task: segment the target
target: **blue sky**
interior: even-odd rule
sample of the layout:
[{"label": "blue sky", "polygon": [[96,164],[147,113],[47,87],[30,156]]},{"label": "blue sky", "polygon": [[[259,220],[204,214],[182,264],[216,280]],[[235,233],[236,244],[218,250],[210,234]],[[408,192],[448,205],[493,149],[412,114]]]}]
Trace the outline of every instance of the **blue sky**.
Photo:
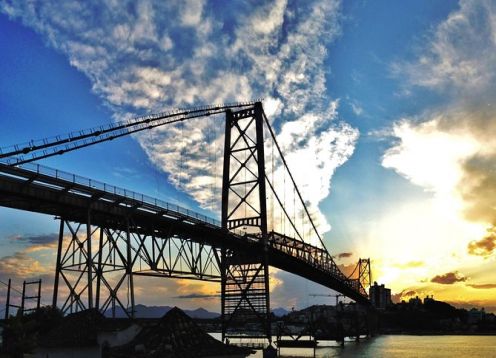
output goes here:
[{"label": "blue sky", "polygon": [[[492,61],[496,35],[491,20],[496,13],[493,2],[441,1],[335,1],[281,2],[190,1],[164,4],[147,1],[121,4],[92,2],[76,3],[0,1],[0,142],[2,146],[58,134],[173,107],[265,98],[265,108],[271,115],[293,170],[313,208],[317,210],[328,249],[334,254],[350,251],[353,255],[338,262],[346,268],[361,257],[372,257],[377,279],[391,286],[396,294],[429,294],[459,304],[496,306],[491,297],[496,277],[480,270],[494,263],[491,210],[480,191],[490,192],[492,148],[484,134],[494,130],[491,105],[495,94],[491,80],[496,71]],[[217,156],[223,126],[199,122],[128,138],[43,161],[47,165],[168,200],[215,216],[217,207],[218,163],[199,170],[197,164]],[[57,223],[49,217],[0,208],[1,277],[19,276],[6,262],[39,263],[47,276],[54,257],[26,251],[33,245],[32,236],[57,232]],[[308,301],[307,293],[327,291],[307,282],[305,292],[299,292],[303,281],[285,273],[275,271],[274,304],[286,304],[285,297],[292,297],[290,304],[298,306],[325,301]],[[170,289],[165,297],[212,288],[164,283]],[[284,141],[288,134],[298,133],[313,143],[302,149]],[[216,310],[218,302],[178,302],[182,307],[204,305]],[[311,154],[320,158],[320,166],[300,160]],[[212,141],[203,157],[194,150]]]}]

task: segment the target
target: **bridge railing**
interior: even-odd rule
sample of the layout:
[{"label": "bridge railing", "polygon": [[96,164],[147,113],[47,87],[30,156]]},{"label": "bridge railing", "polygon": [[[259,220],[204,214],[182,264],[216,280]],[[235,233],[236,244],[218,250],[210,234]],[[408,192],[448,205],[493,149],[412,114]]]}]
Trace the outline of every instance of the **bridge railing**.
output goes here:
[{"label": "bridge railing", "polygon": [[269,232],[269,244],[280,251],[304,261],[316,269],[323,271],[336,278],[355,291],[365,297],[367,297],[367,294],[365,290],[361,285],[359,279],[351,279],[346,277],[335,263],[328,251],[324,248],[317,247],[305,242],[303,242],[276,232]]},{"label": "bridge railing", "polygon": [[207,223],[216,226],[220,227],[221,225],[220,221],[186,208],[182,207],[178,205],[169,203],[165,201],[132,191],[81,176],[56,169],[40,165],[38,164],[28,163],[19,166],[20,168],[30,172],[47,176],[71,183],[80,185],[107,193],[120,196],[137,201],[143,204],[149,204],[163,209],[181,214]]}]

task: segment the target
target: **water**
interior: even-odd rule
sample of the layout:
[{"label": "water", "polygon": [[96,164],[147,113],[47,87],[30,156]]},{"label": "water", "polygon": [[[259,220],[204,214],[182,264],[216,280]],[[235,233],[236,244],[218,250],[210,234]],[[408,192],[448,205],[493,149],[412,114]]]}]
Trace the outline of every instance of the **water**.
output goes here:
[{"label": "water", "polygon": [[[492,357],[496,357],[496,336],[422,336],[400,335],[383,335],[372,338],[364,339],[357,343],[353,341],[347,341],[344,347],[341,347],[332,341],[321,341],[315,352],[315,356],[320,358],[343,357],[384,357],[388,358],[433,357],[465,358],[481,357],[485,358]],[[285,348],[281,349],[281,356],[292,357],[313,357],[313,349],[291,348]],[[262,352],[258,351],[249,357],[256,358],[262,357]]]},{"label": "water", "polygon": [[[404,358],[411,357],[448,357],[452,358],[459,357],[496,357],[496,337],[492,336],[418,336],[396,335],[390,335],[386,336],[380,336],[369,339],[363,340],[358,343],[352,342],[347,342],[344,348],[338,347],[328,347],[318,348],[316,351],[316,357],[400,357]],[[299,352],[287,352],[290,355],[294,355]],[[286,352],[281,353],[286,355]]]}]

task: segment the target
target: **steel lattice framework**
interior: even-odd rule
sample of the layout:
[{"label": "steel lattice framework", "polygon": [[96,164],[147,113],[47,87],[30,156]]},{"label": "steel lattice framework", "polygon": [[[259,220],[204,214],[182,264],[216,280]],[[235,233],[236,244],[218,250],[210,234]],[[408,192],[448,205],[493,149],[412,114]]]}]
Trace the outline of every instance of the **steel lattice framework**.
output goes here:
[{"label": "steel lattice framework", "polygon": [[[60,219],[60,224],[53,303],[66,312],[95,308],[115,314],[117,307],[133,318],[135,305],[134,282],[137,276],[182,278],[221,282],[221,302],[224,337],[264,337],[271,341],[269,265],[291,272],[338,291],[359,303],[369,304],[366,288],[371,282],[370,260],[361,258],[354,273],[348,278],[342,273],[325,247],[286,162],[260,102],[202,107],[191,110],[180,110],[142,117],[137,119],[0,149],[0,206],[54,215]],[[57,170],[29,163],[35,160],[67,152],[158,126],[218,113],[226,113],[221,222],[186,209],[137,193]],[[265,169],[264,132],[273,141],[303,206],[302,215],[306,215],[319,241],[319,246],[306,241],[275,191]],[[294,237],[268,229],[267,188],[274,196],[293,229]]]},{"label": "steel lattice framework", "polygon": [[223,323],[222,338],[239,336],[239,327],[250,326],[250,335],[256,337],[271,336],[269,284],[268,247],[265,165],[263,130],[263,111],[261,103],[257,102],[253,107],[234,112],[227,110],[226,116],[222,202],[222,229],[230,230],[245,226],[245,233],[260,247],[256,255],[251,255],[241,252],[222,250],[222,292],[221,299]]}]

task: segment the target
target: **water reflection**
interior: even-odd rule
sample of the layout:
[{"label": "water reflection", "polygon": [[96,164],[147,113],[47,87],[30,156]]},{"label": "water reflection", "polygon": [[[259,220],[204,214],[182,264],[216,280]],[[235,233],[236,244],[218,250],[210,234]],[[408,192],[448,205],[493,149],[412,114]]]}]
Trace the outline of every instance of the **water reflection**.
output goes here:
[{"label": "water reflection", "polygon": [[[363,339],[359,342],[351,341],[347,341],[343,347],[333,341],[320,341],[318,347],[315,351],[315,356],[320,358],[343,357],[383,357],[392,358],[399,357],[403,358],[416,357],[447,357],[451,358],[480,357],[496,357],[496,336],[420,336],[398,335],[384,335],[371,338]],[[282,357],[313,357],[313,349],[303,348],[282,348],[280,352]],[[262,358],[262,352],[258,351],[249,357]],[[212,335],[216,338],[221,338],[214,334]]]}]

